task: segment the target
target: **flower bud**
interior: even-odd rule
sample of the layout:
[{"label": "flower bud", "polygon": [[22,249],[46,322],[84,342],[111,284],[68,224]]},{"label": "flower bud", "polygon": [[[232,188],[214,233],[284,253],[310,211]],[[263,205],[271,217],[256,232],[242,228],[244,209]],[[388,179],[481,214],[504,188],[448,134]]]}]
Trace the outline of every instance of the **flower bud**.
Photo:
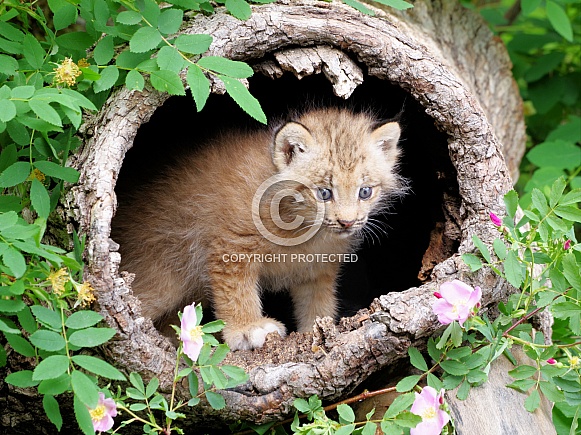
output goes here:
[{"label": "flower bud", "polygon": [[489,215],[490,217],[490,219],[494,225],[500,227],[502,224],[502,220],[495,214],[491,212]]}]

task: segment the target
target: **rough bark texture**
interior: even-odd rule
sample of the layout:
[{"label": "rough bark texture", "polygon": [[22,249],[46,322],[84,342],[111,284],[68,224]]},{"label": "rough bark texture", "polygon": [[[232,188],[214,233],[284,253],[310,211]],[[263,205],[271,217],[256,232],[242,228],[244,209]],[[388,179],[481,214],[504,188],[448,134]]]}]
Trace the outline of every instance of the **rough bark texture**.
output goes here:
[{"label": "rough bark texture", "polygon": [[[377,17],[366,16],[339,2],[297,1],[255,6],[250,20],[243,22],[223,13],[193,17],[182,32],[212,34],[214,41],[208,54],[255,63],[257,70],[276,78],[285,70],[304,76],[322,71],[333,84],[335,93],[346,98],[367,74],[399,85],[421,104],[438,129],[447,135],[449,155],[456,171],[459,196],[447,198],[441,206],[447,221],[433,232],[432,253],[426,256],[421,272],[425,285],[380,297],[368,308],[335,324],[330,318],[318,319],[312,334],[292,334],[284,340],[270,336],[262,350],[235,352],[226,362],[244,367],[251,378],[246,385],[224,393],[227,407],[219,412],[202,403],[188,421],[193,424],[198,416],[226,420],[249,419],[259,423],[281,418],[291,410],[293,398],[317,394],[324,399],[334,399],[349,393],[370,375],[405,358],[408,346],[422,346],[440,327],[431,310],[432,294],[442,282],[457,278],[484,288],[483,309],[506,297],[512,288],[487,270],[471,275],[459,256],[474,249],[470,238],[474,234],[491,243],[497,232],[489,221],[488,212],[502,214],[502,195],[511,188],[511,174],[515,175],[524,147],[524,130],[518,93],[510,72],[510,63],[500,41],[496,40],[478,17],[449,0],[417,2],[412,12],[377,11]],[[116,208],[115,184],[126,152],[132,145],[138,129],[168,97],[148,88],[141,93],[121,89],[113,94],[98,115],[86,123],[84,145],[73,163],[81,172],[81,179],[69,197],[69,211],[87,238],[87,276],[97,291],[98,308],[109,324],[120,332],[105,350],[108,359],[127,372],[138,371],[146,378],[158,376],[164,389],[170,386],[176,351],[141,314],[139,302],[131,293],[131,275],[118,271],[120,258],[115,242],[110,239],[110,224]],[[456,254],[449,256],[451,248],[443,235],[460,242]],[[178,390],[178,398],[188,398],[187,385]],[[272,54],[268,61],[261,61],[268,54]]]}]

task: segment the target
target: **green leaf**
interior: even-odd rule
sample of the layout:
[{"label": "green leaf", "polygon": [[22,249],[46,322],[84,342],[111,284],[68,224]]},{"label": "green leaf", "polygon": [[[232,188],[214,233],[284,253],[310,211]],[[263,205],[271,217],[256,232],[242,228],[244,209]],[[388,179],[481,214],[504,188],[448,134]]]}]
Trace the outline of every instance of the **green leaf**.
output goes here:
[{"label": "green leaf", "polygon": [[196,374],[192,372],[192,373],[188,374],[188,385],[191,397],[195,397],[198,395],[198,391],[199,383],[198,378]]},{"label": "green leaf", "polygon": [[530,395],[525,401],[524,406],[525,404],[525,409],[530,412],[534,412],[540,405],[541,398],[540,397],[539,391],[535,388]]},{"label": "green leaf", "polygon": [[397,383],[396,387],[396,391],[401,393],[402,392],[406,392],[411,390],[419,381],[421,377],[421,375],[411,375],[404,378]]},{"label": "green leaf", "polygon": [[455,376],[461,376],[467,374],[469,370],[464,363],[458,361],[452,360],[445,360],[440,363],[441,368],[448,373]]},{"label": "green leaf", "polygon": [[32,345],[26,339],[19,335],[10,334],[5,332],[5,336],[10,346],[13,350],[22,355],[26,357],[35,357],[36,355],[35,351]]},{"label": "green leaf", "polygon": [[183,69],[185,60],[182,56],[179,51],[172,47],[166,46],[160,49],[157,56],[157,62],[160,70],[166,70],[171,71],[175,73],[179,73]]},{"label": "green leaf", "polygon": [[39,383],[38,388],[38,392],[41,394],[46,394],[55,396],[63,393],[70,390],[70,376],[68,373],[64,373],[64,374],[57,378],[44,380]]},{"label": "green leaf", "polygon": [[34,370],[33,375],[33,380],[37,380],[40,381],[46,379],[54,379],[60,376],[66,372],[69,366],[69,358],[64,355],[52,355],[41,361],[38,365]]},{"label": "green leaf", "polygon": [[460,386],[456,394],[456,397],[460,400],[465,400],[468,396],[471,387],[469,382],[465,381],[460,385]]},{"label": "green leaf", "polygon": [[562,263],[563,267],[563,274],[568,282],[573,286],[576,290],[581,291],[581,280],[579,264],[578,264],[574,253],[570,252],[564,256]]},{"label": "green leaf", "polygon": [[164,70],[154,71],[150,73],[150,77],[151,83],[155,89],[162,92],[166,92],[171,95],[185,95],[185,91],[184,86],[178,74],[172,71]]},{"label": "green leaf", "polygon": [[[11,246],[10,245],[2,255],[3,262],[7,268],[11,271],[12,275],[16,278],[22,277],[26,271],[26,263],[24,257],[20,251],[16,249]],[[1,307],[0,305],[0,311],[2,311]]]},{"label": "green leaf", "polygon": [[473,235],[472,238],[474,244],[479,250],[484,259],[489,263],[491,263],[491,256],[487,246],[482,241],[477,235]]},{"label": "green leaf", "polygon": [[188,84],[195,102],[198,113],[203,109],[210,94],[210,82],[199,67],[196,65],[191,65],[188,70],[186,78]]},{"label": "green leaf", "polygon": [[532,366],[526,365],[521,365],[510,371],[507,373],[512,377],[518,380],[525,379],[529,378],[537,373],[537,368]]},{"label": "green leaf", "polygon": [[29,338],[30,342],[35,346],[40,349],[53,352],[55,351],[59,351],[65,348],[66,343],[64,338],[59,334],[53,331],[45,330],[38,330],[32,334]]},{"label": "green leaf", "polygon": [[[213,56],[209,56],[199,59],[197,64],[201,67],[233,78],[247,78],[253,75],[253,71],[251,67],[244,62],[234,61],[223,57]],[[239,81],[235,81],[237,83],[243,86]],[[223,80],[220,76],[219,78]]]},{"label": "green leaf", "polygon": [[460,360],[472,354],[472,351],[470,347],[464,346],[465,347],[461,347],[452,349],[446,353],[446,357],[453,360]]},{"label": "green leaf", "polygon": [[520,288],[521,285],[524,279],[525,272],[523,263],[521,264],[516,255],[515,251],[510,250],[507,255],[506,259],[503,264],[504,264],[504,270],[506,278],[510,284],[516,288]]},{"label": "green leaf", "polygon": [[156,28],[150,27],[142,27],[136,31],[130,40],[130,50],[135,53],[140,53],[148,51],[157,47],[162,40],[162,37],[160,33]]},{"label": "green leaf", "polygon": [[143,76],[136,70],[132,70],[127,74],[125,82],[126,86],[129,90],[133,90],[142,91],[144,87],[145,83]]},{"label": "green leaf", "polygon": [[217,320],[209,322],[208,323],[202,326],[202,331],[206,334],[210,334],[214,333],[219,332],[223,329],[225,324],[222,320]]},{"label": "green leaf", "polygon": [[62,322],[60,314],[57,312],[41,305],[32,305],[30,308],[36,319],[40,323],[50,329],[56,331],[60,331],[62,327]]},{"label": "green leaf", "polygon": [[6,299],[2,298],[0,301],[0,312],[11,313],[16,313],[24,309],[26,306],[22,300],[18,299]]},{"label": "green leaf", "polygon": [[92,422],[91,416],[86,406],[80,399],[77,395],[74,395],[74,411],[77,422],[84,435],[94,435],[95,431]]},{"label": "green leaf", "polygon": [[21,388],[26,388],[38,385],[38,381],[34,381],[32,378],[33,372],[30,370],[23,370],[21,371],[14,372],[5,377],[5,381],[9,384]]},{"label": "green leaf", "polygon": [[93,347],[98,346],[107,342],[115,335],[116,331],[111,328],[97,328],[92,327],[80,330],[79,330],[72,333],[69,338],[69,342],[75,346],[82,347]]},{"label": "green leaf", "polygon": [[521,2],[522,12],[524,15],[528,15],[538,8],[543,0],[522,0]]},{"label": "green leaf", "polygon": [[496,238],[493,243],[493,248],[495,253],[500,260],[504,260],[506,258],[507,252],[507,248],[503,241],[498,238]]},{"label": "green leaf", "polygon": [[352,409],[349,405],[345,404],[341,404],[337,406],[336,410],[339,415],[341,425],[342,424],[349,424],[354,422],[355,420],[355,415]]},{"label": "green leaf", "polygon": [[94,325],[98,323],[103,320],[103,316],[98,313],[94,311],[86,310],[78,311],[72,314],[68,318],[65,323],[65,326],[72,329],[81,329],[89,327]]},{"label": "green leaf", "polygon": [[0,175],[0,187],[11,187],[24,182],[29,175],[31,171],[30,163],[24,162],[15,162],[3,171]]},{"label": "green leaf", "polygon": [[224,408],[226,404],[224,399],[223,396],[218,393],[217,393],[210,391],[206,391],[205,394],[208,401],[208,402],[213,409],[218,410],[222,409]]},{"label": "green leaf", "polygon": [[560,205],[555,208],[555,214],[562,218],[575,222],[581,222],[581,210],[575,206],[571,205]]},{"label": "green leaf", "polygon": [[23,49],[22,53],[27,62],[30,64],[33,69],[41,69],[44,63],[44,59],[46,54],[44,50],[38,40],[31,34],[26,34],[23,39],[23,43],[22,47]]},{"label": "green leaf", "polygon": [[141,14],[137,12],[133,11],[123,11],[118,14],[116,18],[117,22],[122,24],[131,25],[139,24],[141,22],[142,18]]},{"label": "green leaf", "polygon": [[408,349],[408,353],[410,357],[410,361],[412,365],[422,371],[427,371],[428,369],[427,365],[423,356],[418,349],[413,347],[409,347]]},{"label": "green leaf", "polygon": [[86,355],[76,355],[72,357],[73,362],[79,366],[99,376],[109,379],[115,380],[126,381],[125,376],[117,369],[107,362],[95,357]]},{"label": "green leaf", "polygon": [[373,0],[379,3],[380,3],[398,10],[405,10],[413,7],[413,4],[410,3],[403,0]]},{"label": "green leaf", "polygon": [[10,56],[4,54],[0,54],[0,73],[10,76],[14,75],[19,68],[17,60]]},{"label": "green leaf", "polygon": [[[0,121],[7,122],[11,120],[15,117],[17,113],[15,104],[11,100],[5,99],[0,99]],[[0,73],[2,73],[1,67],[0,69]],[[1,62],[1,57],[0,60]]]},{"label": "green leaf", "polygon": [[518,206],[518,195],[516,191],[512,190],[505,194],[504,199],[503,199],[505,204],[508,216],[512,219],[514,219]]},{"label": "green leaf", "polygon": [[374,16],[375,14],[373,11],[361,3],[355,0],[341,0],[347,5],[352,7],[360,12],[370,16]]},{"label": "green leaf", "polygon": [[247,20],[251,15],[252,11],[249,4],[244,0],[226,0],[225,5],[227,10],[235,17],[241,20]]},{"label": "green leaf", "polygon": [[160,32],[167,35],[175,33],[179,30],[183,20],[183,11],[179,9],[168,8],[161,13],[159,17],[157,26]]},{"label": "green leaf", "polygon": [[34,166],[39,170],[45,174],[51,177],[63,180],[70,183],[75,183],[78,181],[80,174],[76,169],[68,167],[64,167],[51,161],[40,160],[34,162]]},{"label": "green leaf", "polygon": [[541,381],[539,384],[542,392],[549,401],[556,403],[566,400],[565,399],[564,393],[557,388],[554,384],[546,381]]},{"label": "green leaf", "polygon": [[568,205],[575,204],[581,202],[581,189],[574,189],[565,195],[559,202],[562,205]]},{"label": "green leaf", "polygon": [[562,36],[566,39],[571,42],[573,41],[573,32],[572,28],[571,23],[564,9],[558,4],[550,0],[547,0],[546,5],[546,10],[549,21],[555,30]]},{"label": "green leaf", "polygon": [[527,154],[527,159],[537,166],[542,167],[552,167],[562,169],[567,169],[572,170],[581,165],[581,148],[573,143],[560,140],[549,141],[542,143],[532,148]]},{"label": "green leaf", "polygon": [[61,30],[66,28],[73,24],[77,21],[78,17],[78,11],[76,6],[72,4],[67,2],[63,2],[63,6],[54,12],[53,21],[56,30]]},{"label": "green leaf", "polygon": [[551,191],[549,195],[549,204],[552,209],[558,202],[561,198],[565,188],[566,188],[567,183],[564,177],[560,177],[559,179],[554,182],[551,188]]},{"label": "green leaf", "polygon": [[61,415],[59,405],[56,399],[51,395],[44,395],[42,400],[44,410],[46,414],[49,419],[56,427],[59,432],[62,427],[63,420]]},{"label": "green leaf", "polygon": [[138,373],[132,372],[130,375],[129,379],[131,383],[136,389],[137,390],[142,393],[145,394],[145,387],[143,381],[141,377]]},{"label": "green leaf", "polygon": [[175,45],[179,50],[187,53],[196,55],[206,52],[209,48],[213,40],[212,36],[204,34],[195,34],[193,35],[181,35],[177,37],[175,41]]},{"label": "green leaf", "polygon": [[352,434],[355,428],[355,424],[350,424],[348,425],[342,426],[337,429],[334,433],[334,435],[348,435]]},{"label": "green leaf", "polygon": [[8,320],[9,319],[4,319],[0,316],[0,331],[5,332],[3,333],[15,334],[19,335],[21,333],[20,329],[16,329],[14,323]]},{"label": "green leaf", "polygon": [[479,257],[473,254],[467,253],[461,255],[461,257],[465,264],[469,266],[472,272],[474,272],[478,270],[482,267],[482,262]]},{"label": "green leaf", "polygon": [[223,76],[218,76],[224,83],[227,92],[234,100],[245,112],[258,121],[264,124],[267,124],[267,119],[257,99],[253,97],[245,86],[238,80]]},{"label": "green leaf", "polygon": [[398,426],[410,428],[416,427],[423,419],[419,416],[410,412],[402,412],[395,417],[395,422]]},{"label": "green leaf", "polygon": [[560,302],[555,304],[551,307],[553,314],[556,318],[560,318],[565,319],[577,315],[581,314],[581,306],[572,302],[564,301],[566,302]]},{"label": "green leaf", "polygon": [[405,410],[409,408],[413,403],[415,399],[415,393],[406,393],[408,394],[403,394],[396,397],[385,413],[384,418],[393,418],[400,413]]},{"label": "green leaf", "polygon": [[158,378],[153,377],[151,380],[148,384],[146,390],[146,398],[148,398],[152,396],[157,390],[159,386],[159,382]]},{"label": "green leaf", "polygon": [[24,39],[24,34],[19,28],[2,20],[11,20],[5,10],[4,15],[0,21],[0,34],[4,37],[11,41],[20,42]]},{"label": "green leaf", "polygon": [[34,178],[31,185],[30,196],[32,204],[39,216],[46,219],[50,212],[50,198],[48,192],[42,183],[38,179]]},{"label": "green leaf", "polygon": [[87,407],[92,409],[96,407],[98,402],[99,396],[97,386],[87,375],[77,370],[73,370],[71,374],[71,385],[74,393]]},{"label": "green leaf", "polygon": [[98,42],[95,48],[93,53],[93,57],[95,61],[98,65],[105,65],[109,63],[112,59],[114,55],[114,41],[113,36],[107,35]]},{"label": "green leaf", "polygon": [[113,87],[117,81],[119,77],[119,69],[113,65],[109,65],[101,71],[100,76],[98,80],[94,82],[93,87],[95,92],[98,93],[109,89]]},{"label": "green leaf", "polygon": [[542,217],[549,215],[549,209],[547,201],[545,196],[540,190],[536,188],[532,190],[531,197],[533,206],[537,209]]},{"label": "green leaf", "polygon": [[61,127],[62,123],[61,118],[57,111],[48,103],[42,100],[37,99],[33,98],[29,102],[30,107],[37,116],[41,119],[53,125]]}]

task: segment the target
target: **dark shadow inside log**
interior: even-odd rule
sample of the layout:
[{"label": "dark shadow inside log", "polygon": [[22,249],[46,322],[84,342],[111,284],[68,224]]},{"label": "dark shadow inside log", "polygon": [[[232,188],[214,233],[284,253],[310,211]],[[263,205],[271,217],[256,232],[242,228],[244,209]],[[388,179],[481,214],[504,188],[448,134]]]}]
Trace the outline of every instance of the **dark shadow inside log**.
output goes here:
[{"label": "dark shadow inside log", "polygon": [[[403,151],[400,168],[401,174],[410,181],[410,191],[405,197],[394,202],[388,210],[376,218],[381,222],[372,234],[367,234],[354,262],[343,265],[338,288],[341,317],[351,316],[381,295],[418,286],[428,279],[433,266],[456,252],[459,242],[460,233],[433,236],[445,226],[447,217],[442,202],[452,200],[459,203],[457,178],[448,154],[446,135],[437,131],[432,118],[427,115],[420,104],[399,86],[368,76],[348,100],[344,100],[333,95],[331,84],[321,73],[299,79],[288,73],[275,80],[256,74],[250,81],[250,89],[260,102],[269,120],[275,123],[295,111],[299,112],[313,106],[346,106],[356,111],[370,110],[381,119],[398,118],[403,130],[400,147]],[[203,144],[205,140],[227,129],[248,129],[265,128],[245,114],[228,96],[212,94],[203,112],[197,113],[191,95],[171,98],[156,110],[150,121],[140,127],[131,150],[126,154],[116,187],[118,198],[121,203],[125,195],[154,178],[165,168],[170,169],[175,157]],[[292,305],[289,294],[264,292],[265,313],[284,322],[291,330],[296,329],[288,307]]]}]

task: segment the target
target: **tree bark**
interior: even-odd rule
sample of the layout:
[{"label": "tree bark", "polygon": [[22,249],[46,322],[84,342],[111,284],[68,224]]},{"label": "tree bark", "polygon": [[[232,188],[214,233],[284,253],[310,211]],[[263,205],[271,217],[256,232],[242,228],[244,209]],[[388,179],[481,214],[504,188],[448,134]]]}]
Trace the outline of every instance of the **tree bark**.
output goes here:
[{"label": "tree bark", "polygon": [[[318,319],[312,333],[291,335],[284,340],[271,335],[262,349],[231,353],[226,362],[244,367],[250,378],[244,386],[223,392],[227,406],[218,412],[204,402],[193,410],[187,424],[214,418],[226,421],[245,419],[260,423],[284,417],[291,411],[294,398],[316,394],[324,400],[334,400],[351,392],[370,375],[405,358],[408,346],[423,347],[427,339],[441,328],[430,307],[439,284],[456,278],[484,288],[483,307],[485,311],[514,290],[487,269],[471,274],[459,256],[474,249],[471,238],[474,233],[489,244],[498,233],[489,220],[489,212],[503,215],[502,195],[511,188],[511,175],[516,176],[524,148],[524,128],[520,98],[510,71],[510,63],[501,42],[494,37],[479,17],[450,0],[416,2],[413,10],[402,12],[376,10],[376,17],[366,16],[341,3],[304,0],[256,6],[250,19],[242,22],[222,12],[211,16],[197,15],[191,18],[182,33],[213,35],[214,41],[207,54],[245,61],[255,65],[255,70],[276,78],[288,70],[299,76],[324,72],[338,96],[348,97],[361,82],[372,76],[398,85],[423,107],[439,131],[447,135],[449,156],[455,171],[448,175],[457,189],[444,195],[440,206],[446,219],[435,230],[421,272],[425,284],[379,297],[370,307],[335,324],[330,318]],[[115,187],[125,154],[131,148],[138,130],[169,97],[149,88],[140,93],[122,88],[113,93],[101,111],[84,124],[84,145],[71,164],[81,171],[81,179],[67,198],[67,210],[87,239],[87,278],[96,290],[98,309],[119,335],[103,349],[109,361],[128,372],[136,371],[146,378],[158,377],[165,392],[170,387],[175,360],[175,348],[142,315],[138,299],[131,294],[131,275],[119,270],[120,256],[115,242],[110,239],[111,221],[116,209]],[[179,385],[178,399],[188,399],[187,385]],[[3,393],[17,401],[17,392],[5,387]]]}]

